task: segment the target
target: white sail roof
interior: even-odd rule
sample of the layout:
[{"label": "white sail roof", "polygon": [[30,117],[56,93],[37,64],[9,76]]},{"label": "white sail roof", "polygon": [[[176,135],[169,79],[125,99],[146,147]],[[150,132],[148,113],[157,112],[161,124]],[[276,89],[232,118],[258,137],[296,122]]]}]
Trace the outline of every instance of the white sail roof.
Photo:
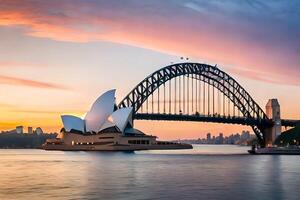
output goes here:
[{"label": "white sail roof", "polygon": [[107,120],[103,125],[100,130],[101,131],[107,128],[115,126],[123,133],[128,123],[130,123],[132,126],[132,107],[127,107],[129,108],[124,108],[117,110],[110,115]]},{"label": "white sail roof", "polygon": [[107,128],[113,127],[117,125],[113,122],[113,120],[111,116],[110,116],[107,121],[103,124],[99,131],[105,130]]},{"label": "white sail roof", "polygon": [[80,131],[85,132],[84,127],[84,120],[83,120],[80,118],[75,116],[69,115],[63,115],[61,116],[62,120],[65,130],[69,132],[72,129]]},{"label": "white sail roof", "polygon": [[91,131],[98,132],[109,116],[113,113],[115,101],[115,89],[107,91],[103,94],[95,101],[90,110],[86,115],[85,117],[86,127],[86,131]]}]

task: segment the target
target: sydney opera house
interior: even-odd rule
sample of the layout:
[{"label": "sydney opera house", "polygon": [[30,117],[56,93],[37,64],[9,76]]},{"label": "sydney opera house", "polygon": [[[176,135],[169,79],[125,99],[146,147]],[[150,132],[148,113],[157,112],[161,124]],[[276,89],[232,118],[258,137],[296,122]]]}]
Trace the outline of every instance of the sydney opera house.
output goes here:
[{"label": "sydney opera house", "polygon": [[70,115],[62,115],[61,118],[64,126],[56,139],[48,139],[42,147],[46,150],[93,150],[97,151],[104,150],[108,151],[129,150],[167,149],[181,149],[192,148],[192,145],[169,142],[157,141],[155,136],[147,135],[133,127],[133,123],[132,114],[133,110],[131,107],[118,109],[115,100],[115,90],[109,90],[100,96],[93,104],[82,120],[82,118]]}]

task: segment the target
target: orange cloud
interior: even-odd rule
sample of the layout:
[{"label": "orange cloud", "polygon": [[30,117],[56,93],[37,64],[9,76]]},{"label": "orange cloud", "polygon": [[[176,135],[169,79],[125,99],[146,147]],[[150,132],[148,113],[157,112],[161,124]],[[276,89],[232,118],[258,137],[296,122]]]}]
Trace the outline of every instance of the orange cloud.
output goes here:
[{"label": "orange cloud", "polygon": [[61,85],[49,83],[32,80],[25,79],[14,77],[7,76],[1,75],[0,76],[0,84],[14,85],[21,86],[26,86],[39,88],[50,89],[64,89],[62,90],[69,89],[66,87]]},{"label": "orange cloud", "polygon": [[[14,11],[16,10],[8,11],[0,11],[0,25],[5,26],[14,26],[19,25],[29,28],[25,30],[26,34],[30,36],[45,38],[48,38],[60,41],[81,42],[87,42],[95,40],[101,40],[101,35],[96,32],[86,31],[81,29],[77,29],[71,26],[70,27],[66,26],[66,19],[62,20],[56,17],[43,16],[43,15],[39,16],[35,16],[30,10],[26,10]],[[70,24],[72,20],[68,20]]]},{"label": "orange cloud", "polygon": [[0,130],[10,130],[14,128],[12,127],[16,127],[18,124],[19,123],[12,122],[0,122]]}]

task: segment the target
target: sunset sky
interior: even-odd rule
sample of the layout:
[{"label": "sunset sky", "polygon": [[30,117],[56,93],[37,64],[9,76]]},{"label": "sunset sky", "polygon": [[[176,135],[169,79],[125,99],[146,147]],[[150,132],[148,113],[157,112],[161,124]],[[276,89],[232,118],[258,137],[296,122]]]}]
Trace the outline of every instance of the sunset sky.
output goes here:
[{"label": "sunset sky", "polygon": [[[48,132],[59,131],[62,126],[60,114],[71,114],[82,116],[101,93],[113,88],[117,89],[117,101],[121,100],[134,86],[151,73],[173,62],[180,62],[180,56],[189,57],[192,62],[206,63],[218,66],[231,75],[248,91],[263,109],[269,98],[278,98],[281,105],[283,118],[300,119],[300,1],[296,0],[283,1],[273,0],[266,1],[262,0],[171,0],[167,1],[157,0],[148,1],[132,0],[115,0],[109,1],[91,0],[0,0],[0,130],[11,130],[17,125],[41,127]],[[137,121],[135,126],[145,132],[156,135],[163,139],[196,138],[204,135],[208,132],[215,134],[221,132],[227,134],[250,128],[231,125],[183,122],[171,122]]]}]

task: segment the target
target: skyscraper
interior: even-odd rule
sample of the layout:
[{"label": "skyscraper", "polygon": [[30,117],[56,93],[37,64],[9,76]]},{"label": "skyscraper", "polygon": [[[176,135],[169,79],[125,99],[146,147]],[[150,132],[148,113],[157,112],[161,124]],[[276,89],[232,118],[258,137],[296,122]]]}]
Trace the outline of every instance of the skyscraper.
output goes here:
[{"label": "skyscraper", "polygon": [[207,142],[211,141],[211,133],[207,133]]},{"label": "skyscraper", "polygon": [[219,136],[219,143],[222,144],[223,144],[224,140],[223,133],[220,133]]}]

